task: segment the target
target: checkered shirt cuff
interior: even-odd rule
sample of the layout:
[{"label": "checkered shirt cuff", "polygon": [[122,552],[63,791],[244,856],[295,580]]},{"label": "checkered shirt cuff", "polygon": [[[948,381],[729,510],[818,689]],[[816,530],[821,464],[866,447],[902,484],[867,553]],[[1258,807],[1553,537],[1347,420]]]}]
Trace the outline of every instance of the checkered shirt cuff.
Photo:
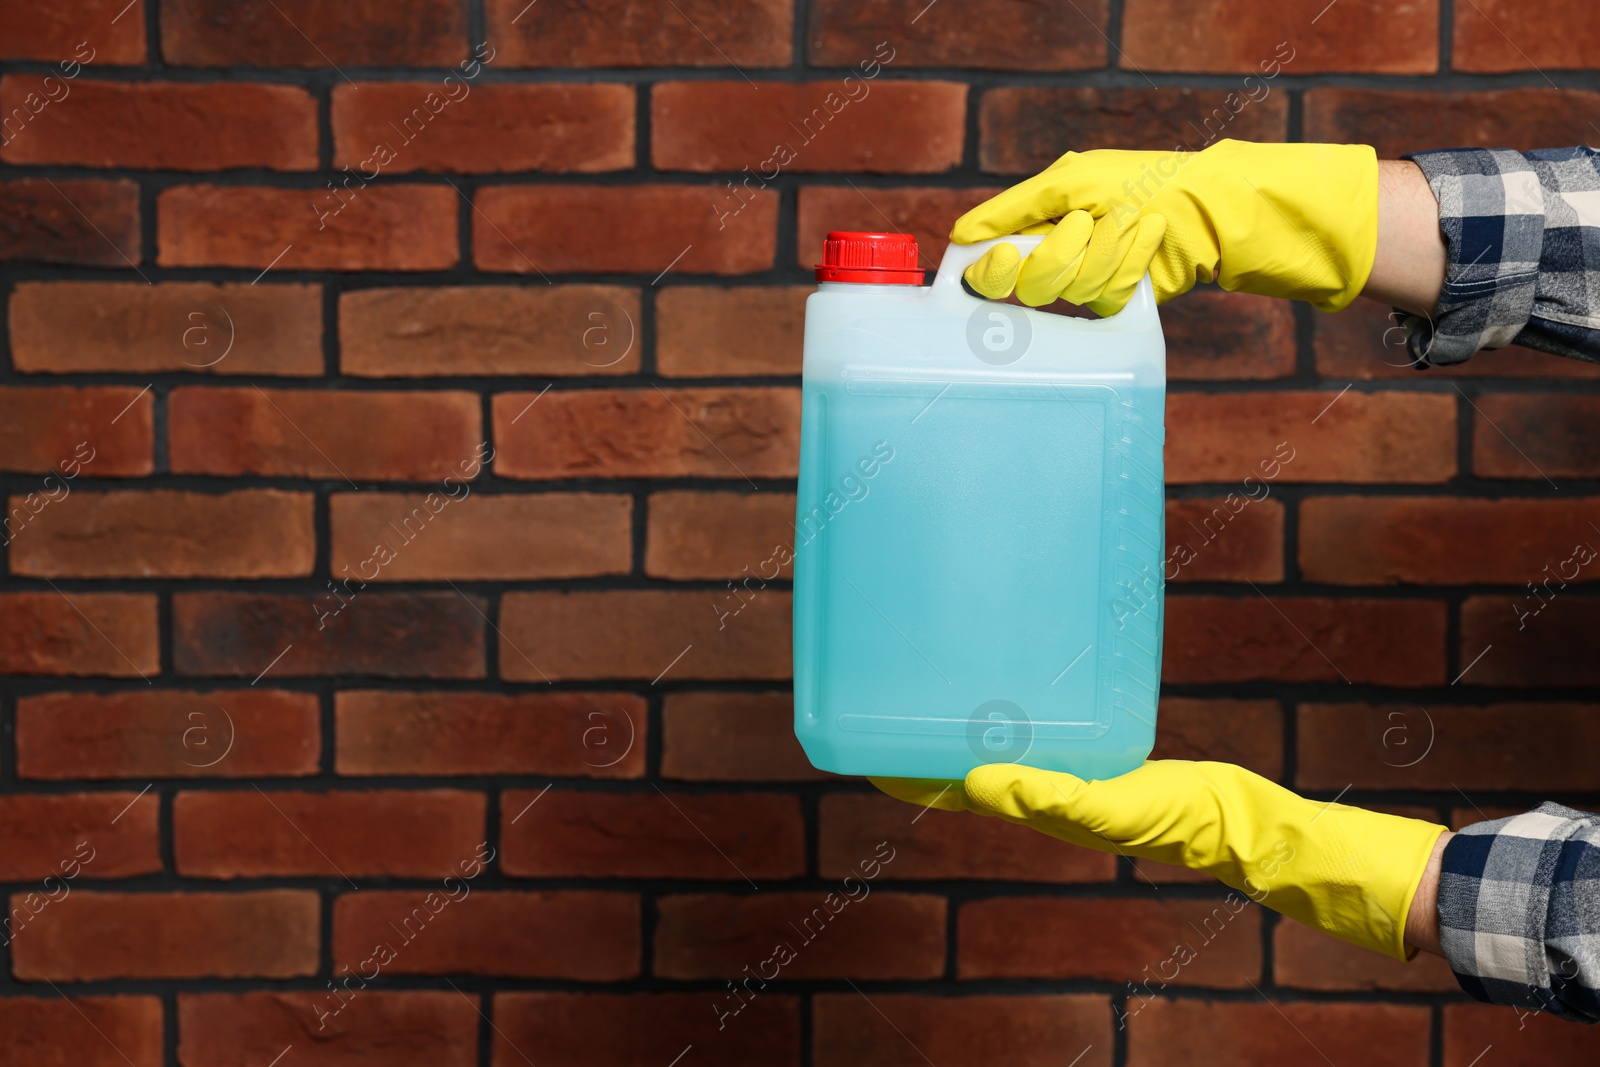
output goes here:
[{"label": "checkered shirt cuff", "polygon": [[1548,802],[1532,812],[1466,827],[1448,842],[1443,855],[1438,907],[1442,950],[1463,989],[1477,999],[1589,1022],[1600,1022],[1600,816]]}]

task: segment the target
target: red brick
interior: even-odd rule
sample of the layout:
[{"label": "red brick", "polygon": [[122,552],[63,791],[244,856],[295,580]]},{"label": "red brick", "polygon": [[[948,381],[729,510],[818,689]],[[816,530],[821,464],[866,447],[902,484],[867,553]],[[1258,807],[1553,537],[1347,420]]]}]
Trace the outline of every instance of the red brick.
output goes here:
[{"label": "red brick", "polygon": [[767,880],[799,877],[806,872],[804,826],[798,798],[773,794],[602,793],[565,790],[506,790],[501,799],[502,846],[501,871],[513,877],[611,877],[649,879]]},{"label": "red brick", "polygon": [[[793,958],[782,966],[783,979],[846,978],[862,979],[935,978],[945,971],[945,898],[872,889],[868,882],[849,887],[860,899],[847,899],[843,891],[763,892],[758,895],[694,894],[664,896],[658,901],[659,919],[655,932],[654,955],[657,976],[681,979],[724,979],[748,965],[757,973],[792,952]],[[778,945],[787,945],[790,953],[774,954]]]},{"label": "red brick", "polygon": [[[1438,0],[1418,0],[1398,8],[1381,0],[1344,0],[1317,16],[1307,8],[1263,0],[1128,0],[1124,12],[1119,66],[1136,71],[1173,71],[1299,75],[1330,72],[1422,74],[1438,70]],[[1373,48],[1373,27],[1383,25],[1385,47]]]},{"label": "red brick", "polygon": [[[639,974],[640,919],[638,898],[631,893],[587,891],[541,892],[490,892],[458,880],[429,890],[366,891],[341,895],[335,902],[332,953],[336,971],[343,966],[365,972],[390,952],[395,958],[381,965],[385,974],[473,974],[526,978],[556,978],[597,981],[628,979]],[[374,958],[375,949],[386,944],[390,951]]]},{"label": "red brick", "polygon": [[632,567],[632,497],[621,494],[563,493],[523,495],[467,493],[465,485],[425,496],[377,493],[338,493],[330,499],[332,542],[330,568],[337,574],[347,567],[357,574],[372,570],[385,547],[395,558],[379,570],[375,582],[437,579],[490,580],[541,579],[628,573]]},{"label": "red brick", "polygon": [[59,62],[74,59],[80,64],[125,65],[143,63],[146,57],[143,7],[128,12],[126,0],[80,0],[70,5],[42,5],[26,0],[5,0],[0,3],[0,20],[7,26],[7,34],[0,48],[0,57],[11,58]]},{"label": "red brick", "polygon": [[569,285],[528,287],[518,286],[366,289],[340,294],[340,370],[355,377],[510,376],[561,377],[636,373],[640,366],[640,300],[638,290],[621,286]]},{"label": "red brick", "polygon": [[447,270],[459,262],[457,219],[460,195],[447,186],[389,184],[363,187],[361,177],[341,179],[349,185],[295,189],[240,186],[188,185],[165,188],[157,198],[159,264],[166,267],[244,267],[265,270]]},{"label": "red brick", "polygon": [[1166,637],[1162,679],[1168,683],[1196,684],[1262,680],[1285,681],[1348,681],[1353,684],[1414,686],[1444,683],[1446,606],[1442,601],[1292,597],[1273,593],[1270,601],[1257,594],[1230,598],[1210,596],[1169,596],[1166,601]]},{"label": "red brick", "polygon": [[1295,369],[1294,321],[1291,304],[1246,293],[1232,293],[1220,290],[1200,290],[1167,304],[1159,311],[1166,343],[1169,379],[1181,381],[1269,379],[1292,376]]},{"label": "red brick", "polygon": [[762,993],[737,1010],[727,1001],[728,1018],[706,1010],[708,1002],[716,1006],[718,992],[671,993],[500,992],[494,996],[494,1064],[498,1067],[526,1067],[524,1050],[535,1050],[539,1067],[591,1067],[596,1064],[666,1064],[691,1045],[713,1062],[731,1067],[798,1067],[800,1036],[799,998],[771,992]]},{"label": "red brick", "polygon": [[116,677],[141,677],[159,673],[157,606],[154,594],[72,593],[51,592],[17,592],[0,595],[0,673],[24,675],[104,675]]},{"label": "red brick", "polygon": [[462,391],[418,392],[354,392],[278,390],[218,387],[179,387],[170,393],[168,439],[173,472],[227,476],[250,474],[333,479],[430,481],[450,477],[456,485],[471,479],[484,457],[477,395]]},{"label": "red brick", "polygon": [[813,1001],[814,1062],[820,1067],[913,1067],[926,1063],[993,1063],[1016,1067],[1110,1067],[1113,1053],[1109,999],[1101,994],[936,996],[908,994],[875,994],[869,997],[852,992],[818,994]]},{"label": "red brick", "polygon": [[1473,471],[1480,476],[1492,478],[1547,479],[1563,476],[1589,478],[1600,474],[1600,459],[1592,447],[1592,432],[1596,418],[1600,418],[1600,396],[1479,393],[1473,400]]},{"label": "red brick", "polygon": [[[74,1067],[158,1067],[164,1062],[162,1004],[157,996],[103,996],[70,998],[52,995],[47,997],[10,997],[0,1000],[0,1061],[13,1064],[36,1063],[70,1064]],[[25,5],[6,5],[6,18],[10,19],[10,10]]]},{"label": "red brick", "polygon": [[1451,809],[1449,826],[1453,830],[1458,831],[1469,825],[1522,814],[1528,810],[1526,806],[1510,807],[1499,807],[1491,805],[1487,808],[1479,807],[1469,798],[1470,807]]},{"label": "red brick", "polygon": [[357,169],[359,173],[431,171],[489,173],[536,171],[592,173],[630,168],[634,165],[634,87],[614,84],[470,84],[458,77],[455,82],[367,82],[335,86],[331,111],[335,167]]},{"label": "red brick", "polygon": [[1569,593],[1551,598],[1542,585],[1538,599],[1532,593],[1472,596],[1462,603],[1459,659],[1463,673],[1460,684],[1477,686],[1518,685],[1541,687],[1588,686],[1600,683],[1600,665],[1587,638],[1600,623],[1600,599]]},{"label": "red brick", "polygon": [[1277,702],[1270,700],[1199,699],[1164,695],[1160,700],[1157,717],[1160,725],[1151,759],[1179,759],[1219,761],[1242,766],[1273,780],[1279,780],[1282,773],[1283,741],[1283,713]]},{"label": "red brick", "polygon": [[1262,958],[1260,931],[1262,908],[1235,891],[1222,898],[1168,900],[1006,897],[965,903],[958,913],[959,974],[963,978],[1025,977],[1054,979],[1087,978],[1114,982],[1141,981],[1222,988],[1246,988],[1260,977]]},{"label": "red brick", "polygon": [[[1555,0],[1541,5],[1536,13],[1526,6],[1506,0],[1471,0],[1457,10],[1454,22],[1452,65],[1455,70],[1478,72],[1541,71],[1555,69],[1596,69],[1596,52],[1600,47],[1600,28],[1596,25],[1593,6],[1581,0]],[[1580,138],[1576,143],[1588,143]]]},{"label": "red brick", "polygon": [[1455,399],[1451,396],[1408,392],[1340,393],[1332,389],[1313,392],[1258,392],[1242,394],[1174,393],[1167,398],[1167,479],[1170,483],[1237,482],[1249,475],[1260,479],[1269,472],[1262,465],[1278,460],[1277,482],[1362,482],[1433,483],[1446,481],[1456,473]]},{"label": "red brick", "polygon": [[1336,992],[1345,990],[1454,993],[1459,986],[1449,966],[1442,957],[1422,953],[1410,963],[1403,963],[1382,954],[1364,949],[1292,921],[1285,920],[1278,923],[1273,934],[1274,981],[1278,986]]},{"label": "red brick", "polygon": [[[665,273],[733,275],[761,271],[773,267],[776,247],[778,195],[774,190],[756,190],[747,202],[723,204],[727,196],[708,185],[651,184],[620,186],[548,185],[488,186],[477,191],[473,219],[473,261],[482,270],[546,275],[559,272],[636,273],[658,278]],[[619,218],[630,219],[628,240],[617,240],[616,225]]]},{"label": "red brick", "polygon": [[1100,149],[1169,150],[1182,146],[1196,152],[1219,136],[1252,141],[1283,141],[1287,131],[1287,94],[1253,84],[1212,90],[1186,88],[1106,89],[1091,87],[1001,87],[984,93],[979,114],[979,160],[983,171],[1002,174],[1032,174],[1048,167],[1066,152]]},{"label": "red brick", "polygon": [[93,879],[126,877],[159,871],[162,866],[157,842],[158,800],[135,792],[98,792],[82,794],[11,794],[0,798],[0,879],[10,882],[36,882],[47,878],[42,887],[32,887],[34,899],[20,914],[13,912],[3,934],[8,939],[18,935],[30,919],[33,908],[60,902],[55,895],[79,877]]},{"label": "red brick", "polygon": [[13,289],[9,313],[12,361],[18,371],[40,373],[175,371],[200,374],[317,375],[323,372],[321,290],[317,285],[165,282],[151,286],[141,282],[53,282],[22,282]]},{"label": "red brick", "polygon": [[[1517,88],[1478,92],[1397,91],[1330,87],[1310,90],[1305,94],[1305,141],[1316,142],[1371,144],[1384,159],[1428,148],[1451,146],[1491,146],[1526,150],[1581,143],[1594,134],[1588,122],[1600,109],[1600,93],[1548,88]],[[1499,353],[1482,353],[1474,362],[1502,359]]]},{"label": "red brick", "polygon": [[767,83],[757,93],[744,81],[673,81],[658,83],[651,90],[652,163],[658,170],[747,172],[738,193],[728,192],[723,209],[735,211],[748,190],[764,187],[777,172],[939,173],[958,166],[962,157],[967,93],[965,84],[941,81],[864,81],[858,78],[847,83],[834,79],[795,83]]},{"label": "red brick", "polygon": [[[1420,380],[1405,348],[1403,334],[1392,312],[1373,301],[1360,300],[1337,315],[1313,316],[1313,344],[1318,374],[1339,381],[1362,380],[1402,380],[1412,384]],[[1536,378],[1581,379],[1600,377],[1600,365],[1515,346],[1489,352],[1481,352],[1465,363],[1427,369],[1427,378]],[[1462,141],[1458,143],[1501,143],[1499,139],[1481,142]]]},{"label": "red brick", "polygon": [[[22,473],[43,474],[56,471],[74,476],[85,471],[94,478],[149,474],[153,465],[153,398],[147,390],[126,386],[60,387],[0,387],[0,458],[0,469]],[[41,483],[36,492],[45,505],[29,504],[29,511],[35,514],[61,493],[63,479],[58,476],[53,482]],[[20,528],[13,522],[6,535],[14,537]]]},{"label": "red brick", "polygon": [[801,372],[804,305],[814,286],[771,286],[736,288],[673,286],[661,290],[655,301],[657,326],[656,363],[659,374],[674,377],[769,375],[794,376]]},{"label": "red brick", "polygon": [[1342,496],[1309,498],[1301,503],[1299,560],[1304,577],[1312,581],[1351,585],[1414,583],[1419,584],[1460,585],[1474,582],[1517,585],[1550,577],[1558,588],[1561,574],[1580,582],[1600,579],[1600,565],[1583,571],[1581,547],[1597,539],[1588,521],[1600,500],[1483,499]]},{"label": "red brick", "polygon": [[795,388],[719,388],[663,390],[656,388],[619,390],[598,389],[551,392],[541,399],[533,393],[499,393],[493,399],[497,475],[510,478],[631,477],[714,477],[739,481],[755,478],[792,478],[797,473],[800,395]]},{"label": "red brick", "polygon": [[1128,1007],[1128,1067],[1188,1067],[1196,1062],[1195,1050],[1203,1048],[1206,1067],[1254,1067],[1269,1062],[1362,1064],[1366,1067],[1424,1067],[1429,1061],[1430,1008],[1368,1003],[1246,1001],[1226,1003],[1129,997]]},{"label": "red brick", "polygon": [[235,82],[209,83],[140,82],[83,79],[70,83],[63,97],[57,77],[14,73],[0,80],[0,110],[9,116],[37,111],[24,127],[8,131],[8,141],[0,157],[10,164],[54,164],[102,168],[207,171],[241,168],[304,171],[316,168],[318,136],[315,100],[307,90],[293,86]]},{"label": "red brick", "polygon": [[120,893],[77,891],[41,910],[11,948],[14,977],[24,981],[89,981],[117,978],[282,978],[312,976],[317,970],[319,901],[316,892],[294,888],[231,893],[175,892]]},{"label": "red brick", "polygon": [[16,755],[18,776],[26,779],[76,779],[305,776],[317,772],[321,745],[317,696],[262,688],[197,692],[145,689],[111,693],[54,693],[18,698],[16,713]]},{"label": "red brick", "polygon": [[786,591],[769,590],[750,598],[735,615],[720,603],[714,590],[609,590],[584,592],[515,592],[504,595],[499,625],[501,674],[505,679],[531,681],[616,677],[653,679],[785,679],[791,676],[790,635],[791,595]]},{"label": "red brick", "polygon": [[[219,494],[166,490],[102,492],[79,491],[62,498],[32,520],[10,548],[10,567],[13,574],[47,577],[98,578],[198,577],[249,578],[309,576],[316,550],[312,494],[274,490],[249,490]],[[23,507],[23,498],[12,496],[10,508]]]},{"label": "red brick", "polygon": [[1185,867],[1158,862],[1143,858],[1138,858],[1133,861],[1135,872],[1135,880],[1153,887],[1170,884],[1200,884],[1212,886],[1220,885],[1216,879],[1206,872],[1193,870]]},{"label": "red brick", "polygon": [[793,7],[785,0],[679,0],[676,10],[639,5],[623,0],[589,0],[581,6],[550,5],[527,7],[524,0],[488,0],[486,14],[489,38],[501,49],[500,65],[530,67],[636,67],[669,66],[764,68],[786,66],[792,61]]},{"label": "red brick", "polygon": [[482,603],[459,593],[362,593],[359,579],[351,586],[340,580],[341,596],[332,592],[312,596],[211,592],[174,594],[172,607],[174,660],[178,673],[259,678],[268,671],[276,678],[310,675],[366,675],[395,678],[483,678],[485,620]]},{"label": "red brick", "polygon": [[[1485,1004],[1450,1004],[1443,1007],[1443,1066],[1448,1067],[1470,1067],[1476,1057],[1480,1067],[1495,1061],[1530,1063],[1570,1063],[1593,1062],[1600,1051],[1600,1032],[1545,1013]],[[1484,1056],[1490,1045],[1499,1051]]]},{"label": "red brick", "polygon": [[329,5],[310,0],[164,0],[161,13],[162,53],[166,62],[182,66],[251,66],[324,68],[330,66],[448,65],[467,56],[467,4],[461,0],[400,0],[388,3],[363,2]]},{"label": "red brick", "polygon": [[929,271],[935,270],[949,241],[948,233],[958,216],[1001,191],[998,187],[963,188],[854,188],[848,186],[807,186],[799,191],[797,227],[797,262],[808,269],[820,261],[826,232],[837,230],[887,231],[913,234],[918,240],[920,265]]},{"label": "red brick", "polygon": [[1028,828],[994,818],[933,810],[919,811],[919,807],[879,794],[843,793],[823,796],[820,807],[819,870],[824,878],[862,877],[861,864],[872,860],[876,846],[886,841],[896,854],[890,872],[895,879],[973,879],[1064,883],[1110,881],[1116,870],[1115,856],[1072,846]]},{"label": "red brick", "polygon": [[293,875],[347,878],[358,876],[441,877],[456,873],[459,862],[470,861],[485,838],[486,799],[480,794],[448,790],[388,790],[320,793],[261,791],[259,787],[246,791],[180,793],[173,804],[175,860],[180,875],[226,879]]},{"label": "red brick", "polygon": [[473,1067],[477,1062],[477,1033],[480,1023],[476,998],[451,991],[388,992],[371,990],[358,978],[338,991],[181,994],[177,997],[178,1058],[187,1067],[236,1067],[244,1063],[267,1063],[313,1034],[312,1054],[321,1062],[348,1067]]},{"label": "red brick", "polygon": [[[810,8],[807,62],[813,66],[854,67],[860,73],[876,77],[878,64],[898,70],[918,66],[1050,71],[1083,70],[1105,65],[1108,0],[1080,0],[1073,13],[989,0],[966,4],[953,11],[934,4],[908,20],[885,18],[882,12],[843,0],[823,0]],[[971,32],[981,24],[983,32]]]},{"label": "red brick", "polygon": [[1165,572],[1169,581],[1230,581],[1281,582],[1283,578],[1283,505],[1260,494],[1270,490],[1260,481],[1241,492],[1233,492],[1224,497],[1168,499],[1166,503],[1166,555]]},{"label": "red brick", "polygon": [[790,693],[691,692],[670,694],[665,698],[662,721],[663,739],[660,773],[662,778],[696,781],[805,781],[825,779],[831,776],[811,766],[793,733],[793,703]]},{"label": "red brick", "polygon": [[[1535,781],[1539,790],[1587,790],[1600,788],[1600,770],[1586,754],[1600,739],[1600,716],[1592,705],[1511,703],[1480,707],[1401,704],[1365,705],[1309,704],[1298,707],[1298,788],[1311,789],[1433,790],[1451,793],[1455,788],[1522,790]],[[1482,667],[1481,663],[1466,676],[1472,680]]]},{"label": "red brick", "polygon": [[0,182],[0,261],[82,265],[121,269],[134,267],[141,260],[138,186],[133,181],[61,180],[42,178]]},{"label": "red brick", "polygon": [[793,553],[795,497],[787,493],[727,493],[684,491],[657,493],[649,497],[645,570],[652,576],[671,578],[739,578],[747,572],[764,578],[791,577],[792,565],[780,562]]},{"label": "red brick", "polygon": [[341,775],[534,775],[568,777],[637,778],[644,773],[648,717],[643,699],[632,694],[576,692],[501,694],[437,692],[345,691],[336,695],[337,769]]}]

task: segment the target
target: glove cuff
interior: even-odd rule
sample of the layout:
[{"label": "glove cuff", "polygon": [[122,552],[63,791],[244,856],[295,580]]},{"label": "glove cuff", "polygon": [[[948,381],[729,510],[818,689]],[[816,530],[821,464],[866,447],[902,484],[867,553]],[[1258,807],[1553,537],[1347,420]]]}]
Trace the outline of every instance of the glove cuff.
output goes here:
[{"label": "glove cuff", "polygon": [[1342,158],[1341,162],[1348,171],[1348,200],[1345,206],[1351,226],[1340,243],[1345,256],[1346,283],[1339,293],[1324,299],[1311,299],[1312,306],[1329,313],[1341,311],[1356,299],[1365,288],[1375,262],[1378,234],[1379,204],[1379,167],[1375,149],[1366,145],[1325,145],[1320,147]]},{"label": "glove cuff", "polygon": [[1235,187],[1235,210],[1214,216],[1221,255],[1220,285],[1225,289],[1306,301],[1325,313],[1343,310],[1364,290],[1375,259],[1378,223],[1378,167],[1375,149],[1366,145],[1320,144],[1259,144],[1224,139],[1200,154]]},{"label": "glove cuff", "polygon": [[1335,805],[1325,811],[1315,837],[1318,852],[1310,869],[1313,882],[1322,884],[1312,895],[1322,899],[1311,924],[1346,940],[1405,962],[1416,954],[1405,945],[1405,927],[1409,909],[1424,875],[1436,840],[1447,828],[1419,820]]}]

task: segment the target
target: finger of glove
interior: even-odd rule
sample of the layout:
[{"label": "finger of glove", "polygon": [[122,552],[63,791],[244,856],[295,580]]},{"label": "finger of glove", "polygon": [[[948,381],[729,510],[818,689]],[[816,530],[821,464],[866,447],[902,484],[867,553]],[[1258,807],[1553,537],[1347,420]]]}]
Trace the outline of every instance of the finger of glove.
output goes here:
[{"label": "finger of glove", "polygon": [[1015,282],[1017,298],[1030,307],[1046,306],[1056,300],[1076,276],[1095,225],[1093,218],[1085,211],[1074,211],[1067,214],[1023,261]]},{"label": "finger of glove", "polygon": [[1047,169],[1002,192],[960,216],[951,230],[951,239],[958,243],[969,243],[1019,232],[1031,224],[1063,217],[1073,210],[1087,210],[1094,214],[1105,214],[1111,201],[1122,196],[1123,183],[1131,176],[1138,177],[1138,163],[1156,153],[1109,150],[1100,150],[1083,153],[1067,153]]},{"label": "finger of glove", "polygon": [[966,811],[968,807],[962,782],[938,779],[922,779],[873,777],[868,779],[879,790],[892,797],[925,808],[932,807],[947,811]]},{"label": "finger of glove", "polygon": [[1071,165],[1048,169],[998,194],[959,217],[951,229],[950,238],[957,243],[967,244],[1020,232],[1030,226],[1063,217],[1073,210],[1092,206],[1088,198],[1082,195]]},{"label": "finger of glove", "polygon": [[963,272],[963,277],[974,292],[989,299],[999,300],[1011,296],[1022,262],[1022,256],[1016,247],[1008,243],[1002,243],[990,249]]},{"label": "finger of glove", "polygon": [[1123,309],[1131,298],[1140,281],[1148,271],[1166,232],[1167,224],[1165,217],[1158,214],[1142,216],[1127,252],[1098,297],[1087,302],[1087,306],[1098,315],[1105,316],[1115,314]]},{"label": "finger of glove", "polygon": [[1064,299],[1077,304],[1086,304],[1101,297],[1105,288],[1131,249],[1142,217],[1132,212],[1116,212],[1098,219],[1088,242],[1081,267],[1062,295]]}]

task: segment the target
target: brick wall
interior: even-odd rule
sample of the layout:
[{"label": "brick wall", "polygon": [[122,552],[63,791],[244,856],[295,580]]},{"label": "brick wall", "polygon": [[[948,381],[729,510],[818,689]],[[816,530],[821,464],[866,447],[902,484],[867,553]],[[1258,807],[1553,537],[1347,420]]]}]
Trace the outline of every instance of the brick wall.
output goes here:
[{"label": "brick wall", "polygon": [[[1431,146],[1595,143],[1600,21],[1588,1],[1079,0],[1075,3],[527,0],[3,0],[0,178],[0,459],[8,504],[1,617],[0,875],[12,907],[0,951],[0,1061],[97,1065],[1019,1064],[1352,1063],[1414,1066],[1588,1061],[1600,1047],[1594,1032],[1466,1003],[1437,959],[1402,967],[1318,936],[1174,871],[1129,866],[1004,824],[913,809],[808,768],[791,737],[786,575],[716,625],[732,581],[787,537],[796,462],[801,305],[825,229],[894,228],[917,233],[931,262],[957,213],[1072,147],[1201,145],[1208,135],[1372,141],[1386,154]],[[1404,370],[1380,308],[1329,317],[1251,297],[1201,291],[1169,307],[1169,544],[1193,549],[1170,588],[1160,754],[1236,760],[1305,792],[1462,824],[1553,798],[1600,804],[1596,577],[1600,491],[1595,367],[1512,349],[1443,373]],[[1282,441],[1294,448],[1263,500],[1228,502]]]}]

